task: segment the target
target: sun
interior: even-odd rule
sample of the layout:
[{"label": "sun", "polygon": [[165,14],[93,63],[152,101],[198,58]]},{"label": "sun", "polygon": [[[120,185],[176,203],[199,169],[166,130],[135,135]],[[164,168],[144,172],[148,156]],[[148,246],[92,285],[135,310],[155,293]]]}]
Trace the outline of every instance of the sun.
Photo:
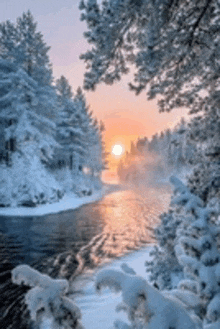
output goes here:
[{"label": "sun", "polygon": [[112,153],[117,156],[120,156],[124,151],[124,149],[122,145],[117,144],[115,145],[114,145],[112,149]]}]

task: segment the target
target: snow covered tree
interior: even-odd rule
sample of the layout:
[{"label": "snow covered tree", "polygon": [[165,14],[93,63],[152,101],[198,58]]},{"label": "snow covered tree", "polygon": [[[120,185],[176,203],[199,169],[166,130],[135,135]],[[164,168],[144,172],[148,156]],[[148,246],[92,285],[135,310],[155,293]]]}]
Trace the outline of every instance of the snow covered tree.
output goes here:
[{"label": "snow covered tree", "polygon": [[157,95],[162,95],[158,105],[162,111],[168,111],[176,107],[185,106],[193,112],[204,110],[208,104],[207,100],[213,99],[209,104],[210,108],[217,106],[217,100],[219,81],[219,33],[220,11],[219,1],[204,0],[200,1],[187,1],[159,0],[155,1],[145,0],[105,0],[100,4],[95,0],[82,0],[79,8],[83,11],[81,19],[86,21],[88,28],[85,36],[89,43],[94,46],[80,57],[87,63],[87,71],[85,75],[85,88],[92,89],[100,82],[111,83],[120,79],[122,75],[128,73],[130,64],[134,64],[136,68],[135,84],[129,84],[137,93],[149,86],[148,97],[153,98]]},{"label": "snow covered tree", "polygon": [[77,116],[77,109],[74,102],[73,98],[73,94],[71,88],[67,79],[62,75],[61,78],[56,80],[56,87],[58,95],[58,99],[59,109],[57,121],[57,141],[60,143],[61,147],[57,149],[57,155],[59,166],[68,166],[72,171],[73,165],[73,159],[77,158],[77,154],[76,148],[80,146],[79,142],[83,136],[81,128],[77,123],[76,114]]},{"label": "snow covered tree", "polygon": [[155,228],[154,233],[157,243],[151,252],[152,261],[146,262],[147,272],[150,272],[150,281],[152,281],[155,287],[160,290],[168,289],[172,289],[176,287],[175,278],[179,277],[179,280],[182,276],[182,266],[179,264],[175,254],[175,243],[177,227],[181,224],[181,220],[176,214],[174,215],[172,210],[168,211],[170,212],[165,213],[160,216],[161,221],[160,225]]},{"label": "snow covered tree", "polygon": [[193,162],[194,168],[193,172],[189,177],[189,188],[195,193],[203,199],[206,203],[214,199],[219,199],[220,183],[220,147],[219,143],[220,137],[219,133],[220,131],[220,117],[218,109],[213,108],[211,117],[208,113],[202,117],[198,117],[192,120],[190,124],[190,136],[192,143],[197,145],[197,152],[196,157]]},{"label": "snow covered tree", "polygon": [[16,65],[23,69],[26,73],[43,86],[50,85],[52,81],[52,72],[51,65],[49,59],[48,52],[50,48],[46,44],[41,33],[37,31],[37,24],[34,19],[30,11],[26,12],[28,13],[23,13],[22,16],[18,18],[16,24],[14,24],[9,21],[4,22],[0,24],[0,57],[4,59],[8,59]]},{"label": "snow covered tree", "polygon": [[[58,163],[58,167],[69,167],[70,171],[68,175],[76,175],[72,179],[83,179],[84,174],[87,174],[87,180],[97,181],[100,174],[105,167],[105,158],[103,140],[103,135],[104,128],[103,124],[99,124],[97,120],[93,118],[92,112],[90,112],[81,88],[78,89],[74,97],[66,77],[61,76],[61,78],[57,80],[56,85],[58,95],[59,109],[59,115],[57,121],[57,140],[60,145],[56,150],[54,160]],[[93,184],[92,181],[89,183]]]},{"label": "snow covered tree", "polygon": [[53,137],[55,126],[54,122],[40,113],[45,110],[50,109],[54,99],[50,99],[47,91],[27,74],[23,69],[18,68],[12,63],[2,59],[1,58],[0,63],[1,78],[0,79],[0,115],[1,121],[4,127],[4,139],[6,144],[10,144],[10,149],[12,152],[16,151],[24,155],[26,147],[32,145],[38,149],[39,157],[46,162],[52,155],[52,151],[56,143]]},{"label": "snow covered tree", "polygon": [[86,103],[86,100],[81,88],[78,88],[77,92],[74,98],[74,103],[77,110],[74,121],[81,130],[82,134],[80,138],[75,138],[78,143],[78,164],[81,169],[84,167],[89,167],[93,173],[95,171],[99,172],[104,169],[103,164],[103,155],[102,134],[99,126],[97,121],[93,117],[93,113],[89,109]]},{"label": "snow covered tree", "polygon": [[[48,162],[52,155],[56,143],[54,138],[55,126],[54,122],[46,117],[40,114],[41,111],[51,107],[51,100],[44,88],[34,80],[22,69],[16,67],[16,65],[8,61],[0,59],[0,120],[2,127],[2,142],[1,149],[3,157],[2,158],[11,169],[4,168],[4,162],[1,166],[2,178],[0,196],[2,205],[6,197],[5,205],[16,204],[27,204],[32,205],[49,201],[56,200],[62,195],[59,192],[60,188],[53,178],[48,176],[42,163]],[[10,183],[10,176],[12,179],[17,167],[21,172],[18,174],[16,180]],[[46,182],[50,182],[50,188],[45,186]],[[43,175],[45,180],[41,179]]]},{"label": "snow covered tree", "polygon": [[[168,329],[172,328],[179,329],[199,329],[203,328],[199,324],[186,309],[190,302],[182,297],[182,302],[173,296],[168,296],[164,293],[161,293],[156,289],[149,285],[145,279],[137,275],[134,270],[125,264],[121,264],[122,271],[112,270],[103,270],[98,273],[96,279],[96,287],[98,291],[106,287],[110,288],[115,291],[122,293],[122,303],[118,304],[116,310],[117,312],[122,310],[127,312],[129,324],[118,320],[115,321],[115,328],[122,329],[153,329],[157,328],[164,329]],[[192,298],[196,296],[192,294],[186,297]]]},{"label": "snow covered tree", "polygon": [[[18,98],[18,103],[26,104],[25,106],[31,114],[36,116],[35,120],[42,120],[41,124],[38,124],[38,128],[42,127],[42,133],[46,132],[46,137],[48,137],[45,127],[46,121],[52,128],[52,123],[51,119],[54,119],[57,99],[54,89],[51,84],[52,82],[52,74],[51,65],[49,61],[48,52],[49,48],[43,40],[42,34],[37,31],[37,25],[34,21],[33,17],[29,11],[18,18],[16,24],[7,21],[0,24],[0,58],[3,60],[2,63],[8,62],[8,66],[12,64],[17,75],[17,78],[13,78],[14,85],[10,85],[9,81],[13,76],[7,77],[4,74],[1,78],[1,101],[9,100],[11,93],[19,93]],[[1,104],[2,113],[7,117],[5,124],[10,126],[10,131],[14,130],[14,125],[16,121],[13,115],[9,116],[9,106],[6,112],[4,104]],[[17,141],[12,139],[6,138],[6,149],[13,150]],[[14,105],[17,96],[14,95],[13,100]],[[45,148],[43,148],[42,154],[45,153]],[[11,107],[11,113],[14,111]],[[44,125],[42,123],[45,118]],[[52,132],[50,127],[49,132]],[[21,113],[17,115],[20,117]]]},{"label": "snow covered tree", "polygon": [[[197,158],[197,167],[190,179],[191,189],[205,200],[212,198],[215,193],[219,193],[219,176],[218,156],[219,152],[219,136],[220,62],[220,54],[219,50],[220,40],[219,34],[220,18],[220,2],[211,0],[191,1],[180,0],[176,1],[168,0],[105,0],[100,3],[95,0],[81,0],[80,7],[82,14],[82,20],[86,21],[88,29],[84,36],[93,47],[80,57],[88,64],[84,82],[84,88],[94,90],[97,84],[101,82],[111,84],[115,81],[120,80],[121,76],[128,73],[131,66],[135,66],[134,81],[129,87],[138,94],[143,90],[147,89],[148,100],[157,97],[160,111],[168,111],[180,107],[188,108],[192,114],[201,114],[193,120],[191,135],[196,142],[202,144],[202,153]],[[205,147],[208,152],[203,153]],[[193,157],[191,153],[191,160],[193,163]],[[181,155],[178,161],[182,159]]]},{"label": "snow covered tree", "polygon": [[[219,213],[214,209],[204,207],[203,201],[197,196],[191,193],[187,187],[180,181],[176,178],[172,176],[171,181],[174,186],[174,195],[171,202],[172,208],[172,216],[169,217],[169,221],[163,220],[157,231],[156,229],[160,249],[165,259],[158,254],[154,253],[154,258],[150,266],[150,270],[156,279],[157,286],[161,289],[168,288],[171,290],[168,296],[174,295],[181,300],[180,296],[189,292],[194,294],[199,298],[199,302],[190,307],[203,322],[204,328],[218,328],[220,322],[219,305],[219,292],[220,294],[219,282],[220,278],[219,273],[220,260],[219,245],[218,241],[219,237],[219,229],[217,219]],[[175,273],[174,269],[171,265],[169,272],[168,265],[165,269],[165,273],[162,267],[168,258],[172,258],[172,263],[179,263],[179,270]],[[173,278],[173,281],[166,281],[167,278]],[[165,254],[169,251],[170,255]]]},{"label": "snow covered tree", "polygon": [[105,128],[103,123],[101,121],[100,124],[96,118],[92,122],[89,133],[90,137],[90,143],[88,160],[88,164],[87,164],[90,169],[92,176],[100,176],[101,172],[106,168],[106,162],[104,148],[103,136],[103,132]]},{"label": "snow covered tree", "polygon": [[[54,121],[57,108],[57,96],[54,88],[52,85],[52,72],[48,54],[49,47],[47,47],[40,32],[37,32],[37,25],[29,11],[18,18],[15,25],[9,21],[0,24],[0,122],[2,130],[1,135],[1,172],[12,177],[17,173],[18,166],[21,174],[13,182],[5,176],[1,184],[1,190],[0,192],[2,205],[27,205],[32,206],[41,203],[57,201],[62,195],[61,189],[55,180],[44,166],[51,160],[54,150],[57,145],[55,138],[56,125]],[[12,168],[5,168],[4,163],[5,163]]]}]

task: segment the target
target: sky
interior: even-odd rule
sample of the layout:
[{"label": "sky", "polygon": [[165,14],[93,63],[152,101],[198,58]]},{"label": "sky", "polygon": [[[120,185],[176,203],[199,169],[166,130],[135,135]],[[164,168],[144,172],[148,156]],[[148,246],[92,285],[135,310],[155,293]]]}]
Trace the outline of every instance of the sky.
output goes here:
[{"label": "sky", "polygon": [[[79,86],[83,86],[83,76],[85,69],[85,65],[83,61],[79,59],[80,54],[85,52],[89,47],[82,34],[87,30],[85,22],[80,22],[80,12],[78,8],[79,0],[0,0],[0,22],[8,20],[15,22],[16,18],[20,16],[29,9],[38,23],[38,30],[43,34],[45,42],[51,47],[49,54],[53,69],[54,78],[59,78],[62,74],[68,79],[74,91]],[[121,81],[112,86],[107,86],[102,84],[97,87],[95,92],[86,92],[86,99],[96,118],[104,122],[106,128],[105,137],[106,148],[109,153],[115,143],[121,143],[128,152],[130,148],[130,141],[135,140],[139,137],[150,137],[154,134],[174,125],[179,121],[181,117],[186,115],[186,110],[182,109],[176,110],[170,113],[159,113],[156,100],[148,101],[145,92],[138,96],[128,89],[129,76],[125,76]]]}]

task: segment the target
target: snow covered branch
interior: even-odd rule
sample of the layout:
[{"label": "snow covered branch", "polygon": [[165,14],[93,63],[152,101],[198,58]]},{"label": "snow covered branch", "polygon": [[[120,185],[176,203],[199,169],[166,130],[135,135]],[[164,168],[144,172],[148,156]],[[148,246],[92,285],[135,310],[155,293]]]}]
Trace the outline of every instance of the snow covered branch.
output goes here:
[{"label": "snow covered branch", "polygon": [[80,311],[71,299],[65,296],[68,293],[69,285],[67,280],[52,279],[48,275],[42,274],[36,270],[27,265],[21,265],[12,270],[12,281],[16,284],[21,285],[23,284],[32,287],[25,296],[25,300],[32,320],[40,324],[40,328],[42,328],[46,322],[50,329],[72,329],[70,328],[83,329],[79,321],[81,317]]},{"label": "snow covered branch", "polygon": [[143,328],[153,329],[157,328],[164,329],[168,329],[172,328],[179,329],[197,329],[196,325],[179,301],[169,298],[167,298],[161,293],[148,284],[145,279],[132,273],[129,275],[126,267],[126,273],[121,271],[111,270],[104,270],[98,273],[96,280],[96,288],[99,290],[104,287],[108,287],[116,291],[122,291],[123,305],[118,306],[118,310],[126,310],[129,319],[132,325],[130,326],[120,321],[115,321],[115,327],[120,329],[124,328],[134,328],[145,329]]}]

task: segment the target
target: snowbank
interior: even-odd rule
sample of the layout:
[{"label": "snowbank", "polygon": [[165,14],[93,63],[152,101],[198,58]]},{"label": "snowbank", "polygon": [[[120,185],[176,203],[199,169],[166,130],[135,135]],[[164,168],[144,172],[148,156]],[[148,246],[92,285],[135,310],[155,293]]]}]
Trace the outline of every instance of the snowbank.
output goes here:
[{"label": "snowbank", "polygon": [[40,328],[45,328],[45,323],[51,328],[71,328],[82,329],[80,322],[81,315],[80,311],[73,301],[66,296],[69,289],[69,284],[67,280],[52,279],[47,274],[42,274],[36,270],[27,265],[21,265],[12,270],[12,282],[19,285],[23,284],[31,287],[25,297],[25,301],[33,321],[39,323]]},{"label": "snowbank", "polygon": [[75,209],[85,204],[91,203],[100,200],[105,194],[110,193],[116,190],[116,185],[113,186],[105,184],[100,191],[95,192],[90,196],[82,197],[78,197],[72,193],[65,195],[60,201],[51,204],[39,205],[34,208],[20,207],[16,207],[0,208],[0,216],[19,216],[24,217],[41,216],[49,214],[53,214],[69,210]]},{"label": "snowbank", "polygon": [[[82,279],[75,283],[75,289],[83,288],[81,295],[74,295],[74,301],[80,309],[82,313],[82,325],[87,329],[114,329],[114,320],[118,319],[116,323],[116,328],[131,328],[125,323],[129,323],[127,316],[123,312],[118,313],[120,307],[116,307],[122,304],[121,308],[123,311],[123,297],[127,297],[126,292],[131,297],[129,293],[133,294],[135,290],[134,288],[123,291],[124,287],[132,283],[145,292],[146,286],[149,293],[154,295],[156,294],[158,298],[147,298],[143,297],[143,301],[150,303],[154,306],[156,311],[161,317],[154,319],[159,323],[151,323],[150,328],[169,328],[170,322],[174,323],[177,319],[178,323],[177,328],[196,328],[196,326],[182,307],[174,301],[166,298],[155,289],[149,286],[143,278],[147,279],[146,269],[144,265],[145,261],[150,259],[150,252],[153,247],[147,247],[115,261],[111,264],[104,267],[104,269],[95,276],[89,278],[85,276],[80,278]],[[97,294],[94,282],[96,278],[96,284],[102,285],[102,280],[105,284],[108,278],[111,286],[116,284],[115,289],[119,291],[122,290],[122,294],[118,293],[112,293],[109,289],[105,289],[101,295]],[[165,305],[167,310],[169,310],[168,314],[162,311],[161,312],[157,309]],[[134,268],[138,276],[134,275],[129,267]],[[135,300],[136,299],[128,298],[128,303]],[[165,320],[162,315],[169,317]],[[128,266],[122,265],[125,261]],[[118,281],[123,277],[122,282]],[[159,298],[159,303],[155,300]],[[125,272],[124,274],[121,269]]]},{"label": "snowbank", "polygon": [[[78,278],[78,280],[73,283],[73,289],[81,292],[77,296],[75,293],[73,297],[76,304],[80,309],[82,314],[81,322],[85,329],[114,329],[114,321],[117,317],[121,322],[126,322],[127,318],[126,314],[121,312],[117,314],[116,308],[118,304],[122,302],[122,298],[120,293],[115,294],[108,289],[104,290],[101,295],[96,293],[95,284],[95,274],[98,272],[98,268],[94,274],[94,275],[90,275],[86,274]],[[151,259],[150,254],[151,249],[152,251],[152,246],[134,252],[127,255],[114,261],[110,264],[104,266],[103,269],[112,269],[116,270],[120,269],[122,264],[126,262],[127,266],[134,268],[136,273],[141,276],[147,278],[148,274],[146,272],[145,261]]]}]

